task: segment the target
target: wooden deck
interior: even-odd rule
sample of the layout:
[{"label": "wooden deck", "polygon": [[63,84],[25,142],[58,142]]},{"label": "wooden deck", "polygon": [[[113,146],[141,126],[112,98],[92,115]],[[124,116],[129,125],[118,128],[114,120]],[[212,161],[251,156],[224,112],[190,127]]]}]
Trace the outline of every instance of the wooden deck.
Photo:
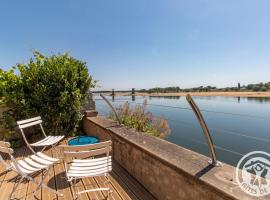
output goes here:
[{"label": "wooden deck", "polygon": [[[109,200],[154,200],[155,198],[138,182],[124,169],[119,165],[115,162],[113,162],[113,170],[109,177],[111,183],[111,187],[113,192]],[[45,200],[67,200],[72,199],[72,194],[70,186],[67,182],[65,177],[64,166],[63,161],[53,166],[50,171],[45,181],[48,186],[64,194],[64,197],[60,197],[53,194],[49,192],[45,189],[41,189],[37,195],[36,194],[36,199]],[[8,196],[13,188],[16,181],[18,180],[16,176],[17,174],[13,172],[3,173],[3,168],[4,167],[0,166],[0,200],[6,200]],[[13,196],[14,199],[19,199],[23,200],[30,199],[32,194],[36,187],[36,185],[30,182],[23,182],[17,189],[14,193]],[[96,178],[87,178],[80,181],[77,184],[79,190],[82,190],[86,188],[89,189],[93,187],[103,187],[102,182],[104,182],[105,177],[98,177]],[[79,195],[78,199],[87,200],[101,200],[106,199],[106,194],[102,192],[92,192]],[[26,156],[30,154],[30,151],[25,147],[20,149],[15,152],[15,157],[19,159]],[[51,150],[47,150],[46,154],[57,158],[56,153]],[[40,174],[34,177],[36,180],[40,180]]]}]

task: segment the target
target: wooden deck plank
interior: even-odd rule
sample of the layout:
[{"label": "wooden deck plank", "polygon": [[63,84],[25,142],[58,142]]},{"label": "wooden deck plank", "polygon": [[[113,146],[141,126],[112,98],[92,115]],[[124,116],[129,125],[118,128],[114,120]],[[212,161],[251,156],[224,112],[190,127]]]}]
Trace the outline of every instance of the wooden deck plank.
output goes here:
[{"label": "wooden deck plank", "polygon": [[[76,187],[78,192],[81,191],[85,190],[85,188],[82,182],[83,181],[79,179],[78,181],[77,179]],[[90,199],[88,194],[86,193],[82,193],[84,194],[81,194],[77,197],[80,199],[86,200]]]},{"label": "wooden deck plank", "polygon": [[[16,179],[18,174],[13,171],[9,171],[5,177],[4,181],[1,187],[0,199],[8,199],[8,197],[12,190],[15,184]],[[17,159],[21,159],[23,156],[25,152],[25,148],[22,148],[14,152],[14,157],[17,157]]]},{"label": "wooden deck plank", "polygon": [[[54,167],[55,167],[54,165],[49,171],[49,173],[47,177],[45,178],[44,183],[45,184],[49,187],[55,190],[56,190],[56,184]],[[48,192],[46,189],[42,188],[42,199],[47,200],[56,200],[57,198],[56,194],[52,193],[53,192]],[[45,152],[45,154],[51,157],[53,157],[52,150],[50,149]]]},{"label": "wooden deck plank", "polygon": [[116,162],[114,162],[113,165],[113,172],[116,174],[117,180],[122,186],[126,185],[126,187],[130,189],[140,200],[156,200],[156,198],[152,195],[137,181],[125,170]]},{"label": "wooden deck plank", "polygon": [[[1,164],[0,165],[0,189],[1,187],[1,186],[3,183],[5,179],[6,174],[7,176],[8,171],[6,171],[4,166]],[[4,160],[8,160],[9,159],[7,154],[3,154],[2,157]]]},{"label": "wooden deck plank", "polygon": [[[85,188],[90,189],[94,188],[98,188],[98,186],[94,179],[92,178],[85,178],[87,179],[83,179],[83,183]],[[98,192],[92,192],[88,193],[89,195],[91,200],[96,200],[105,199],[105,197],[101,191],[96,191]]]},{"label": "wooden deck plank", "polygon": [[[123,199],[135,200],[139,200],[136,195],[132,192],[130,188],[129,188],[124,184],[122,183],[124,182],[118,182],[115,177],[118,176],[113,170],[109,177],[110,180],[113,186],[114,187],[115,187],[119,194]],[[119,179],[118,177],[117,179]]]},{"label": "wooden deck plank", "polygon": [[[126,200],[124,199],[123,199],[119,193],[115,188],[116,187],[111,186],[113,187],[111,187],[112,191],[110,198],[110,199],[115,200]],[[105,177],[98,176],[100,177],[96,177],[94,178],[97,183],[98,187],[107,187],[106,184],[103,183],[107,180]],[[106,198],[107,196],[107,192],[103,191],[102,193],[103,193]],[[131,199],[126,199],[129,200]]]},{"label": "wooden deck plank", "polygon": [[[70,186],[66,179],[64,164],[64,162],[62,161],[54,165],[55,177],[56,183],[56,187],[57,191],[63,194],[65,195],[62,197],[58,196],[58,200],[66,200],[73,199]],[[57,157],[58,156],[56,152],[54,151],[52,151],[53,157]]]}]

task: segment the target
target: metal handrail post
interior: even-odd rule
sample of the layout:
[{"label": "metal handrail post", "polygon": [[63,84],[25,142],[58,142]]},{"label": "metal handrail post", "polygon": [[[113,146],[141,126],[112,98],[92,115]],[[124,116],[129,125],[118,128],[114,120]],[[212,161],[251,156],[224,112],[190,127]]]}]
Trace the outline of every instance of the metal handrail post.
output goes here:
[{"label": "metal handrail post", "polygon": [[121,123],[121,121],[114,107],[113,106],[107,99],[103,94],[100,94],[100,95],[109,106],[113,112],[116,117],[118,122],[119,122],[120,125]]},{"label": "metal handrail post", "polygon": [[206,123],[202,114],[200,111],[200,110],[192,98],[190,94],[187,94],[186,99],[191,107],[197,118],[203,131],[207,142],[210,155],[211,159],[209,162],[211,165],[216,166],[221,166],[221,164],[218,160],[217,162],[217,158],[213,142],[211,135]]}]

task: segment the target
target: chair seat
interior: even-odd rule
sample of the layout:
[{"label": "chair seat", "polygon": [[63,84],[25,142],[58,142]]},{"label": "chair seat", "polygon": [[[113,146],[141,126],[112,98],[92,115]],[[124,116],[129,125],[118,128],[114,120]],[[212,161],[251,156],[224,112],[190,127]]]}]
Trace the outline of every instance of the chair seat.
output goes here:
[{"label": "chair seat", "polygon": [[97,176],[103,175],[112,171],[112,161],[111,156],[107,157],[91,159],[82,159],[84,160],[77,159],[73,160],[73,161],[70,166],[70,168],[67,172],[67,175],[69,179],[72,178],[81,178]]},{"label": "chair seat", "polygon": [[[17,165],[22,172],[26,174],[31,174],[39,171],[43,169],[46,169],[52,165],[60,159],[58,159],[52,158],[40,152],[39,152],[36,154],[18,161],[18,165]],[[11,163],[11,165],[16,172],[17,170],[15,166],[14,163]]]},{"label": "chair seat", "polygon": [[37,147],[47,146],[50,146],[56,144],[61,141],[64,137],[65,136],[49,136],[35,143],[29,145]]}]

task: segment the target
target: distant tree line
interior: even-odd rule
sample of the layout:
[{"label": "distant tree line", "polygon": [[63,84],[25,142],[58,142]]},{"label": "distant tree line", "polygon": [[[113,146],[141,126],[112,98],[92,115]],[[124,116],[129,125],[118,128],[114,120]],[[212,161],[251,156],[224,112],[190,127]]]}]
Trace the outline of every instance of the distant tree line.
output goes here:
[{"label": "distant tree line", "polygon": [[270,91],[270,82],[266,83],[252,84],[250,84],[245,87],[246,90],[259,91]]},{"label": "distant tree line", "polygon": [[181,87],[168,87],[164,88],[156,87],[157,88],[145,89],[139,90],[139,92],[155,93],[167,93],[176,92],[180,92],[183,91],[179,88]]},{"label": "distant tree line", "polygon": [[202,86],[191,88],[182,89],[179,87],[163,87],[165,88],[158,87],[147,89],[142,89],[137,92],[150,93],[167,93],[186,92],[218,92],[237,91],[246,91],[263,92],[270,91],[270,82],[266,83],[250,84],[241,86],[239,82],[236,87],[216,88],[218,87],[208,86]]}]

